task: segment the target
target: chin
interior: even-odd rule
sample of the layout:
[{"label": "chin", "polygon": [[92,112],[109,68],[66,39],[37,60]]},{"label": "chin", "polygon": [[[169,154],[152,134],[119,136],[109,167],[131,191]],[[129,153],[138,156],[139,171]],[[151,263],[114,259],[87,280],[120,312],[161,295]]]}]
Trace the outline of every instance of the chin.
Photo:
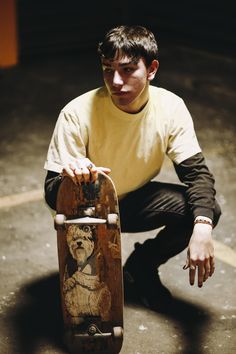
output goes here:
[{"label": "chin", "polygon": [[123,97],[122,99],[122,97],[116,98],[118,97],[113,97],[113,99],[112,99],[114,104],[120,106],[125,106],[129,105],[134,101]]}]

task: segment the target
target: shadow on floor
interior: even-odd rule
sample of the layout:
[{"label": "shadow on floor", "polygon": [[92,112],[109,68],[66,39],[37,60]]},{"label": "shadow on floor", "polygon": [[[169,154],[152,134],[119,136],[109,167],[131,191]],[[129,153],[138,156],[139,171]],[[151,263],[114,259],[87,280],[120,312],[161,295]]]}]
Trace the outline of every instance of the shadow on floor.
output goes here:
[{"label": "shadow on floor", "polygon": [[[172,322],[174,322],[179,331],[182,335],[184,339],[182,345],[181,354],[203,354],[202,346],[201,345],[204,339],[204,336],[207,330],[207,328],[211,319],[210,315],[207,310],[202,307],[187,302],[179,298],[175,297],[171,306],[167,308],[163,308],[160,312],[159,316],[160,315],[168,319]],[[127,299],[125,299],[125,305],[138,308],[144,307],[140,302],[138,302],[137,298],[133,299],[127,294]],[[176,349],[176,353],[180,353],[179,350]]]},{"label": "shadow on floor", "polygon": [[50,344],[54,347],[59,349],[63,352],[67,352],[63,343],[63,326],[60,303],[59,277],[58,272],[47,277],[37,280],[34,282],[26,285],[20,292],[16,307],[10,309],[10,312],[8,318],[12,323],[14,330],[14,335],[16,342],[17,353],[24,354],[35,354],[39,348]]},{"label": "shadow on floor", "polygon": [[[35,354],[39,348],[49,344],[63,352],[67,352],[63,342],[63,325],[60,306],[59,275],[56,273],[38,280],[25,286],[20,292],[17,306],[9,310],[8,319],[14,329],[14,335],[16,342],[17,353],[24,354]],[[204,335],[206,329],[210,319],[210,315],[202,308],[186,302],[175,297],[173,305],[170,309],[162,311],[162,315],[175,322],[185,338],[181,354],[202,354],[201,345]],[[142,306],[136,302],[125,302],[127,306],[131,305]]]}]

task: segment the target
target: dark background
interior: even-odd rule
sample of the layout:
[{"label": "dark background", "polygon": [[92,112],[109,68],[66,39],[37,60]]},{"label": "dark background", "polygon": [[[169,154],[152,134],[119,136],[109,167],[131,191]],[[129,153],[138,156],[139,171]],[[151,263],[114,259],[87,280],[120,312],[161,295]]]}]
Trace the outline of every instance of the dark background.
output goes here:
[{"label": "dark background", "polygon": [[57,53],[74,53],[82,50],[95,49],[98,41],[102,38],[103,34],[113,26],[123,24],[137,24],[146,26],[154,32],[160,45],[167,40],[171,40],[175,44],[181,44],[222,54],[235,55],[236,39],[235,12],[232,1],[204,1],[178,0],[174,1],[168,0],[163,1],[155,0],[144,1],[136,0],[120,1],[96,0],[92,1],[66,0],[18,0],[17,5],[19,39],[20,61],[33,56]]},{"label": "dark background", "polygon": [[[104,83],[96,51],[97,43],[106,31],[115,25],[132,23],[147,26],[156,34],[160,49],[160,65],[155,84],[170,90],[183,98],[192,115],[200,144],[216,182],[217,197],[223,212],[220,222],[214,232],[214,240],[218,241],[218,248],[215,274],[201,290],[188,285],[188,274],[182,271],[186,258],[186,251],[166,263],[160,271],[163,282],[173,294],[175,301],[174,312],[167,315],[154,313],[142,307],[125,304],[125,339],[122,354],[138,352],[145,354],[155,353],[208,354],[234,354],[236,345],[235,300],[236,285],[235,281],[236,149],[235,139],[236,133],[235,44],[235,12],[230,1],[169,1],[134,1],[38,0],[17,0],[17,11],[20,59],[18,66],[0,70],[0,172],[0,208],[5,197],[20,197],[21,204],[1,208],[0,229],[0,329],[0,354],[35,354],[39,353],[58,354],[67,353],[63,348],[62,324],[59,303],[57,247],[52,217],[43,200],[43,185],[46,172],[43,168],[50,139],[59,113],[62,107],[75,97]],[[122,239],[124,255],[123,262],[133,250],[135,242],[142,242],[155,234],[124,234]],[[175,182],[177,178],[170,161],[166,160],[159,179]],[[37,200],[21,199],[26,191],[31,196],[33,191],[40,192]],[[147,324],[148,331],[139,331],[138,324]]]}]

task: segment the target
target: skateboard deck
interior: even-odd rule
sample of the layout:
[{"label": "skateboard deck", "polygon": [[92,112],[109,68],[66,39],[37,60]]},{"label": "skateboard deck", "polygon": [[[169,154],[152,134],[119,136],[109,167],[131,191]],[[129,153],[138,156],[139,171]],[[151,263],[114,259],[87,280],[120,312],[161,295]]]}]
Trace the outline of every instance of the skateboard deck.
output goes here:
[{"label": "skateboard deck", "polygon": [[57,199],[57,213],[55,217],[55,227],[57,231],[57,238],[62,308],[65,331],[65,343],[71,353],[98,353],[111,354],[120,352],[123,340],[123,287],[121,253],[121,237],[118,202],[115,187],[111,179],[103,173],[99,173],[97,181],[92,183],[77,185],[68,177],[64,177],[59,188]]}]

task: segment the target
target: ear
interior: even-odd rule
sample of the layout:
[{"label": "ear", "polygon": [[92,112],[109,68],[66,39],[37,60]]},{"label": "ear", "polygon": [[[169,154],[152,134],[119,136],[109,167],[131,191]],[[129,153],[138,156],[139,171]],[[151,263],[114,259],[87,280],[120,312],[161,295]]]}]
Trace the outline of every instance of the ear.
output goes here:
[{"label": "ear", "polygon": [[148,68],[148,74],[147,78],[149,81],[153,80],[158,70],[159,66],[159,62],[157,60],[153,60],[151,64]]}]

